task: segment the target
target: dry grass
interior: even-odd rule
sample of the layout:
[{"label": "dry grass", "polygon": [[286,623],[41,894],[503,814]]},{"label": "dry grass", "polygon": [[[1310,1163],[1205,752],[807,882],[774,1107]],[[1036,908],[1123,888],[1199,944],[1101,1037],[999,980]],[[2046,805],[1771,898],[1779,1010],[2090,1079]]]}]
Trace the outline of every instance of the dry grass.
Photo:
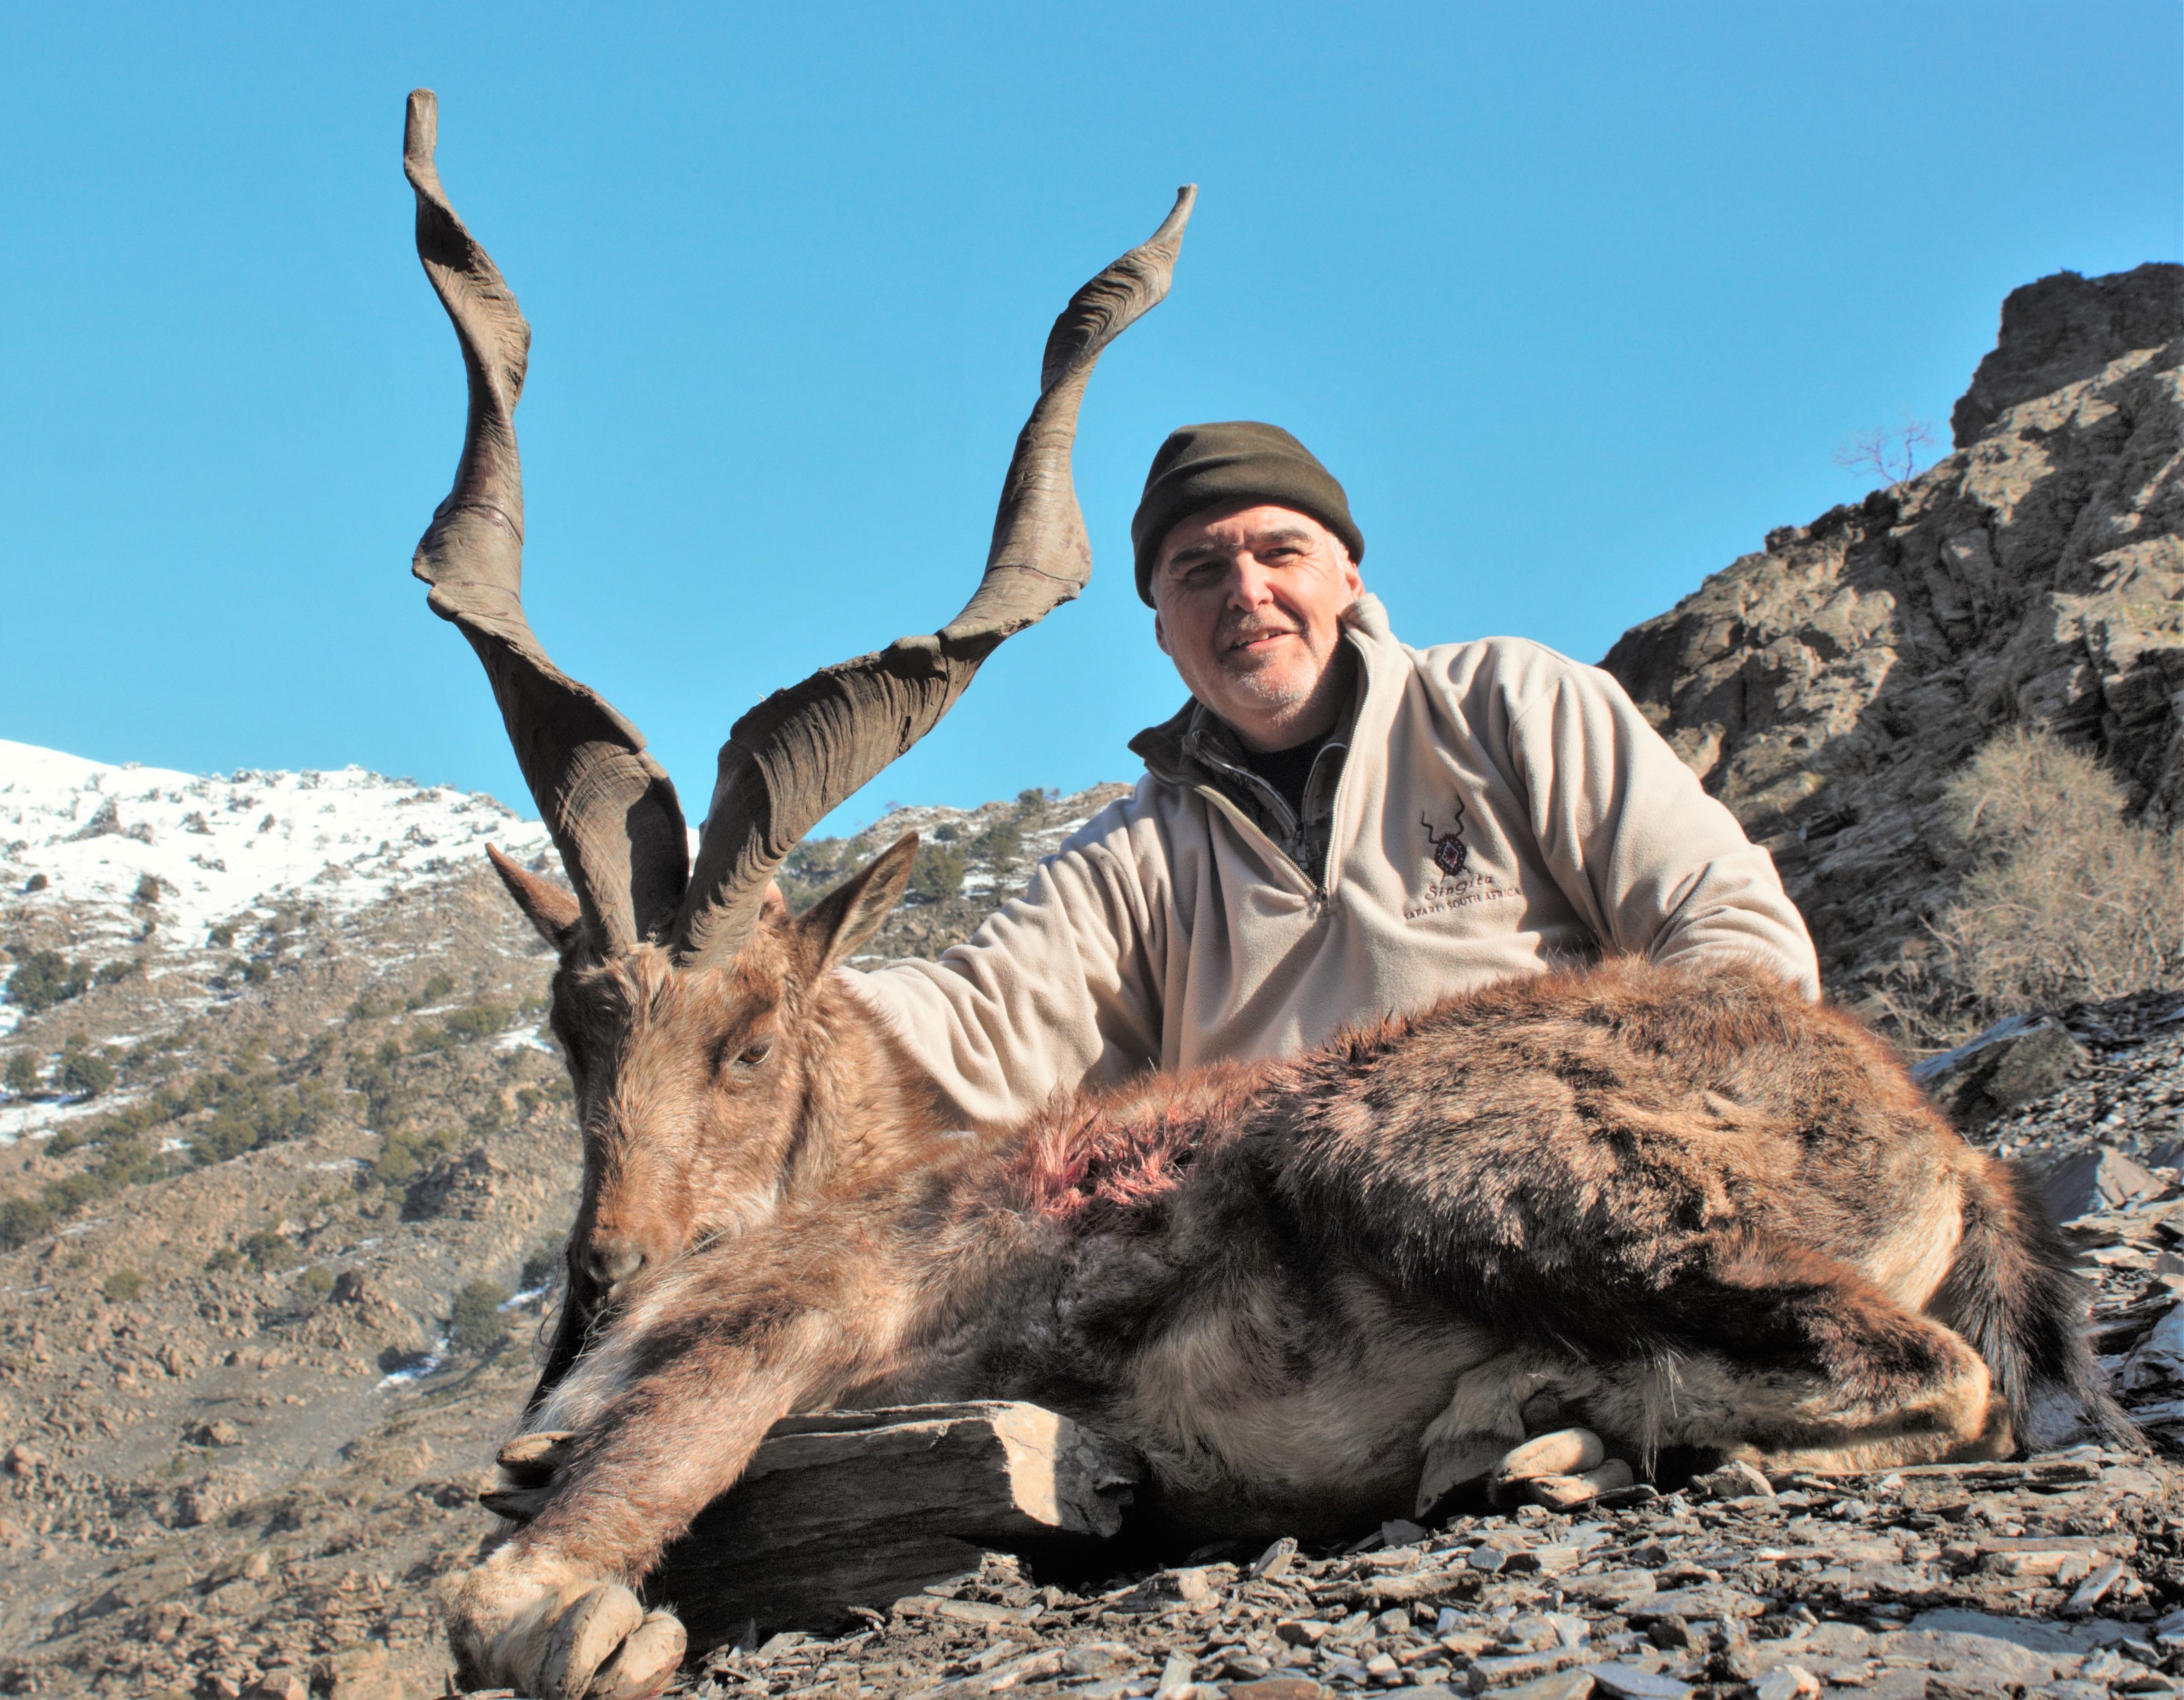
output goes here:
[{"label": "dry grass", "polygon": [[1933,1044],[1950,1043],[2008,1013],[2184,984],[2184,850],[2170,831],[2129,819],[2125,788],[2092,755],[2042,732],[2017,729],[1990,741],[1951,782],[1945,796],[1950,828],[1973,857],[1954,902],[1930,925],[1935,947],[1924,966],[1912,1008],[1894,999],[1908,1037]]}]

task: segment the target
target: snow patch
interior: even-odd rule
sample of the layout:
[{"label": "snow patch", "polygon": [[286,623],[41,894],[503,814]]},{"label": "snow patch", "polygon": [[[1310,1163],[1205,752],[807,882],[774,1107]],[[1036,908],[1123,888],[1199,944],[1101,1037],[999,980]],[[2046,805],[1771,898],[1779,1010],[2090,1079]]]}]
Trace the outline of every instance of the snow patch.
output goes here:
[{"label": "snow patch", "polygon": [[66,1123],[102,1112],[120,1101],[102,1101],[64,1098],[36,1102],[12,1104],[0,1107],[0,1145],[11,1145],[22,1139],[48,1137]]},{"label": "snow patch", "polygon": [[540,1023],[535,1023],[511,1029],[499,1036],[494,1042],[495,1051],[508,1053],[526,1049],[535,1051],[551,1056],[559,1055],[554,1046],[543,1040]]},{"label": "snow patch", "polygon": [[[488,841],[521,862],[551,853],[543,823],[522,817],[488,795],[393,779],[352,766],[332,772],[240,771],[226,778],[92,761],[61,752],[0,739],[0,894],[33,910],[66,911],[83,950],[114,951],[146,940],[167,950],[204,951],[210,928],[224,920],[239,922],[238,938],[281,904],[337,917],[382,900],[399,889],[465,872],[478,865]],[[0,1034],[20,1019],[13,1006],[0,1006]]]},{"label": "snow patch", "polygon": [[440,1368],[444,1361],[448,1342],[444,1336],[436,1340],[432,1348],[413,1363],[386,1374],[377,1385],[382,1391],[412,1384],[428,1377]]}]

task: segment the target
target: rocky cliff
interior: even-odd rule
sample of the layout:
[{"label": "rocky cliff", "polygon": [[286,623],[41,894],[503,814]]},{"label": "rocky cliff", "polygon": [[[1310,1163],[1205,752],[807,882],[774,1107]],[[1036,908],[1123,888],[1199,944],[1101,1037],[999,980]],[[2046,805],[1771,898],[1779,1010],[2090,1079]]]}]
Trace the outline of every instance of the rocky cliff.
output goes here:
[{"label": "rocky cliff", "polygon": [[2173,819],[2184,801],[2184,266],[2153,264],[2106,278],[2063,273],[2014,291],[2003,304],[1999,338],[1954,411],[1955,452],[1916,478],[1767,537],[1764,548],[1714,574],[1673,610],[1626,633],[1603,660],[1720,800],[1769,848],[1812,926],[1832,991],[1849,1002],[1869,996],[1920,950],[1921,927],[1952,895],[1963,857],[1944,831],[1938,803],[1947,776],[1997,729],[2020,724],[2092,747],[2127,781],[2135,808]]}]

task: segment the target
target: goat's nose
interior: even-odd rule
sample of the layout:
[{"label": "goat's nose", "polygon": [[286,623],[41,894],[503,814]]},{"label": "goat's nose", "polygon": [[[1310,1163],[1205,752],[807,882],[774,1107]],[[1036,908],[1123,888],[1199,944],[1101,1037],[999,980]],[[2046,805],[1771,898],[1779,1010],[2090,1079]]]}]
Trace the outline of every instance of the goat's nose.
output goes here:
[{"label": "goat's nose", "polygon": [[633,1240],[619,1235],[594,1235],[582,1257],[588,1274],[602,1287],[612,1288],[636,1274],[646,1262],[644,1251]]}]

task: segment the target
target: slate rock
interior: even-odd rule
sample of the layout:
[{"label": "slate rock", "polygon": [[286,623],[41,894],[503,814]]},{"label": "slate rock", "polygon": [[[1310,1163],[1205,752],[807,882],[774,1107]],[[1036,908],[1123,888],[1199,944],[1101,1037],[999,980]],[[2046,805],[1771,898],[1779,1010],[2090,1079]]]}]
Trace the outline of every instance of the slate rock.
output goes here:
[{"label": "slate rock", "polygon": [[1962,1129],[1977,1129],[2004,1113],[2057,1089],[2084,1068],[2089,1059],[2066,1028],[2051,1016],[2029,1013],[2010,1017],[1983,1031],[1962,1045],[1914,1065],[1910,1073]]},{"label": "slate rock", "polygon": [[1585,1666],[1585,1673],[1593,1678],[1596,1692],[1623,1700],[1691,1700],[1695,1692],[1691,1686],[1660,1674],[1647,1672],[1617,1661]]},{"label": "slate rock", "polygon": [[2139,1200],[2156,1198],[2167,1190],[2165,1183],[2126,1154],[2103,1145],[2075,1154],[2051,1168],[2040,1181],[2041,1195],[2052,1220],[2059,1224]]},{"label": "slate rock", "polygon": [[[1573,1669],[1513,1686],[1494,1691],[1494,1700],[1586,1700],[1598,1691],[1591,1672]],[[1423,1700],[1435,1690],[1405,1690],[1402,1700]]]},{"label": "slate rock", "polygon": [[2126,1394],[2184,1380],[2184,1305],[2171,1307],[2130,1353],[2122,1368],[2121,1386]]}]

